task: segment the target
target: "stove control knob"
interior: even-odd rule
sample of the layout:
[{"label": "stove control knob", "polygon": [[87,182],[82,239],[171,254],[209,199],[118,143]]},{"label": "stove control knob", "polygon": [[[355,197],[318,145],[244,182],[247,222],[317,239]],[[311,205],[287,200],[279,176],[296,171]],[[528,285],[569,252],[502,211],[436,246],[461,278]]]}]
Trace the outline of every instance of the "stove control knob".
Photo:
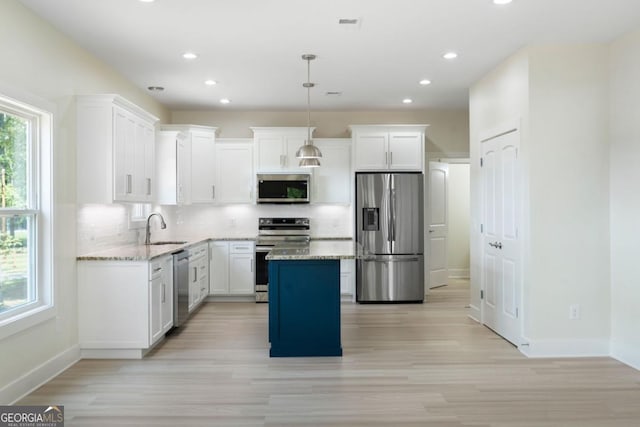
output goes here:
[{"label": "stove control knob", "polygon": [[295,224],[302,224],[302,219],[296,219],[295,222]]}]

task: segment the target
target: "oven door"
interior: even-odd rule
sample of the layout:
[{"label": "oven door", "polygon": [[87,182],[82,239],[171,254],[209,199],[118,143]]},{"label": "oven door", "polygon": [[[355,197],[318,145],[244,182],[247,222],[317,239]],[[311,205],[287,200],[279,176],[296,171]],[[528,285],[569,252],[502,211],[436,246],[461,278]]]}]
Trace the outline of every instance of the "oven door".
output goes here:
[{"label": "oven door", "polygon": [[256,246],[255,255],[255,288],[256,302],[268,302],[268,260],[265,259],[266,255],[273,249],[273,246]]}]

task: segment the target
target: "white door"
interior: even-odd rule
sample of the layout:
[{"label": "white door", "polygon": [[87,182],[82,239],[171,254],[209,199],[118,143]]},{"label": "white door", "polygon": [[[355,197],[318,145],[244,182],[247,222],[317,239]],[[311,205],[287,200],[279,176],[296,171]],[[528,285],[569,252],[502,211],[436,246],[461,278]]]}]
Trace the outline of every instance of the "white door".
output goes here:
[{"label": "white door", "polygon": [[482,304],[482,320],[484,324],[511,342],[517,345],[520,336],[519,307],[520,295],[521,253],[519,237],[520,197],[518,152],[519,142],[519,131],[513,131],[482,142],[483,220],[483,229],[482,282],[483,295]]},{"label": "white door", "polygon": [[447,210],[448,188],[448,166],[446,163],[434,162],[429,162],[429,197],[427,210],[429,214],[428,240],[427,251],[429,273],[428,276],[428,287],[431,288],[446,285],[448,281],[448,270],[447,255],[448,241],[447,237],[448,233],[448,214]]}]

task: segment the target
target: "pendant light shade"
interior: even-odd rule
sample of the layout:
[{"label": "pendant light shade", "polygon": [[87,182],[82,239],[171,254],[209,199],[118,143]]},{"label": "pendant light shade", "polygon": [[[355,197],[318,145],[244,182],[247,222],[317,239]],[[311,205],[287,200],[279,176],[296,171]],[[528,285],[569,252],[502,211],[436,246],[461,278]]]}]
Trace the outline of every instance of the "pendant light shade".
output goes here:
[{"label": "pendant light shade", "polygon": [[301,167],[319,167],[320,163],[319,158],[321,158],[322,154],[318,147],[314,146],[311,137],[310,112],[310,89],[316,85],[310,81],[310,61],[315,59],[317,57],[312,54],[301,55],[303,60],[307,61],[307,82],[302,85],[307,89],[307,138],[304,144],[297,150],[296,155],[297,159],[301,159],[299,165]]},{"label": "pendant light shade", "polygon": [[318,167],[320,166],[320,162],[318,158],[302,158],[299,163],[299,167],[306,168],[313,168]]}]

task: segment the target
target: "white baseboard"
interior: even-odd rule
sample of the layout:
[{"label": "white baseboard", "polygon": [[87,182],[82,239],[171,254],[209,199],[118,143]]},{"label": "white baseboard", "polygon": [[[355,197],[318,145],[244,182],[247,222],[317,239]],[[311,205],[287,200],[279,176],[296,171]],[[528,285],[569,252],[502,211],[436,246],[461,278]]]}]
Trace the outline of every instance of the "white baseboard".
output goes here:
[{"label": "white baseboard", "polygon": [[470,304],[469,308],[468,317],[475,321],[479,323],[481,323],[481,312],[479,307]]},{"label": "white baseboard", "polygon": [[470,270],[468,269],[451,269],[450,267],[449,271],[449,275],[448,277],[452,279],[469,279],[470,277]]},{"label": "white baseboard", "polygon": [[574,357],[610,357],[609,341],[605,339],[599,340],[596,339],[590,340],[570,339],[566,340],[534,340],[523,338],[523,344],[518,345],[518,349],[526,356],[532,358]]},{"label": "white baseboard", "polygon": [[610,345],[612,346],[611,353],[611,357],[637,370],[640,370],[640,353],[638,349],[631,346],[615,342]]},{"label": "white baseboard", "polygon": [[40,386],[55,377],[80,360],[80,349],[78,345],[75,345],[66,350],[33,369],[7,385],[0,390],[0,404],[12,404],[33,391]]}]

